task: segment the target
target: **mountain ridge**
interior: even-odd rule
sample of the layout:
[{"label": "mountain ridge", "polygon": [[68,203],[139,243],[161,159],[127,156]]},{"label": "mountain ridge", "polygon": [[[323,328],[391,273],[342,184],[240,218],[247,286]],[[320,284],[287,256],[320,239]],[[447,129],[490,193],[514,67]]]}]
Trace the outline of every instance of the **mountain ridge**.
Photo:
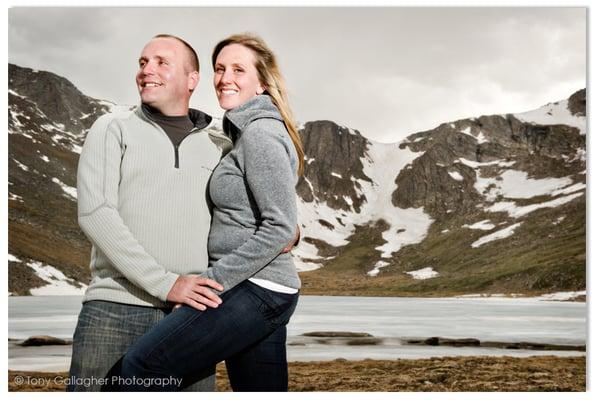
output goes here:
[{"label": "mountain ridge", "polygon": [[[508,292],[534,293],[585,289],[585,126],[586,100],[584,88],[568,98],[525,113],[483,116],[444,123],[433,129],[414,133],[398,143],[387,144],[370,141],[359,131],[324,120],[307,122],[299,128],[306,155],[306,169],[297,186],[299,217],[303,240],[294,253],[303,282],[303,293],[365,295],[417,295],[424,296]],[[85,96],[74,85],[57,75],[9,65],[9,291],[14,294],[81,293],[89,279],[88,260],[90,246],[76,225],[76,164],[86,131],[98,116],[117,108],[115,104]],[[43,90],[28,89],[27,80]],[[221,130],[215,122],[209,129]],[[56,104],[47,100],[50,93]],[[538,243],[544,250],[533,249]]]}]

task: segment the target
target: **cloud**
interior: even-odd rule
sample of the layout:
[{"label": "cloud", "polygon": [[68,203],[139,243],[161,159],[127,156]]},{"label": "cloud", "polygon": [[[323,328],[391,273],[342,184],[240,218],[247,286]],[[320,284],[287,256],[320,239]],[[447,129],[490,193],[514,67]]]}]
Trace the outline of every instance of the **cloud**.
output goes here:
[{"label": "cloud", "polygon": [[202,79],[191,105],[217,115],[221,114],[212,90],[212,75],[209,57],[215,43],[229,34],[248,31],[260,34],[277,55],[290,92],[295,115],[301,121],[329,119],[359,130],[374,140],[394,142],[413,132],[430,129],[443,122],[483,114],[519,112],[567,97],[586,85],[586,8],[430,8],[374,8],[354,7],[332,8],[255,8],[17,8],[9,9],[9,61],[28,67],[48,70],[67,77],[87,95],[129,104],[138,102],[134,81],[137,57],[146,41],[156,33],[172,33],[186,38],[198,50],[202,65]]}]

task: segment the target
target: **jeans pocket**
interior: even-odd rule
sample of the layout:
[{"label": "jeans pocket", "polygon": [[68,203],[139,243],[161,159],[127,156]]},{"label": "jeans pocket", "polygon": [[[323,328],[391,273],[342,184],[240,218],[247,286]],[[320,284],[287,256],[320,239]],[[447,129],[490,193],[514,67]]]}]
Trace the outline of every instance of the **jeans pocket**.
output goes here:
[{"label": "jeans pocket", "polygon": [[275,292],[257,285],[248,281],[248,289],[260,300],[259,309],[260,312],[267,322],[275,329],[280,326],[287,324],[296,307],[299,294],[290,294]]}]

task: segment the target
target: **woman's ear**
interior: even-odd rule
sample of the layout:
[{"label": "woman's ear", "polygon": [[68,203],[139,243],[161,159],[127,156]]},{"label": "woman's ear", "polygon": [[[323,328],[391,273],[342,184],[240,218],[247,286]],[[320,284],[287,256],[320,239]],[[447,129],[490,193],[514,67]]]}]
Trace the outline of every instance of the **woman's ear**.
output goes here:
[{"label": "woman's ear", "polygon": [[256,90],[256,94],[259,95],[263,94],[266,90],[267,89],[263,86],[265,85],[260,84]]}]

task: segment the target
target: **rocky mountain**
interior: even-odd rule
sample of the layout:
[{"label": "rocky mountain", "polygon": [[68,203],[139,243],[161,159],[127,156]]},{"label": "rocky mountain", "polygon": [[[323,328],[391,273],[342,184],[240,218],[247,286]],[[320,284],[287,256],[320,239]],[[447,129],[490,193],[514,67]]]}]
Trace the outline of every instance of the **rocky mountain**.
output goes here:
[{"label": "rocky mountain", "polygon": [[[408,295],[423,296],[480,293],[537,293],[585,289],[586,92],[582,89],[569,98],[527,113],[484,116],[445,123],[429,131],[415,133],[396,144],[373,143],[358,131],[327,121],[306,122],[300,130],[306,154],[306,170],[297,187],[300,223],[304,239],[294,252],[301,275],[304,293],[363,295]],[[116,105],[84,96],[68,81],[53,74],[9,65],[9,291],[14,294],[80,293],[89,280],[88,259],[90,246],[76,225],[76,164],[86,131],[98,116],[114,109]]]},{"label": "rocky mountain", "polygon": [[78,158],[87,130],[99,116],[117,107],[112,103],[96,100],[82,94],[70,81],[49,72],[38,71],[9,64],[8,154],[9,230],[8,237],[9,251],[8,260],[9,292],[14,294],[77,293],[88,283],[90,277],[88,267],[90,245],[78,227],[76,220],[76,171]]},{"label": "rocky mountain", "polygon": [[308,156],[307,168],[300,186],[300,208],[306,243],[295,251],[301,258],[303,269],[316,270],[301,273],[306,292],[321,294],[416,295],[438,295],[480,293],[536,293],[585,289],[586,215],[586,91],[581,89],[566,100],[548,104],[532,112],[478,117],[444,123],[432,130],[413,134],[397,144],[380,144],[367,140],[357,132],[325,122],[307,123],[302,133]]}]

